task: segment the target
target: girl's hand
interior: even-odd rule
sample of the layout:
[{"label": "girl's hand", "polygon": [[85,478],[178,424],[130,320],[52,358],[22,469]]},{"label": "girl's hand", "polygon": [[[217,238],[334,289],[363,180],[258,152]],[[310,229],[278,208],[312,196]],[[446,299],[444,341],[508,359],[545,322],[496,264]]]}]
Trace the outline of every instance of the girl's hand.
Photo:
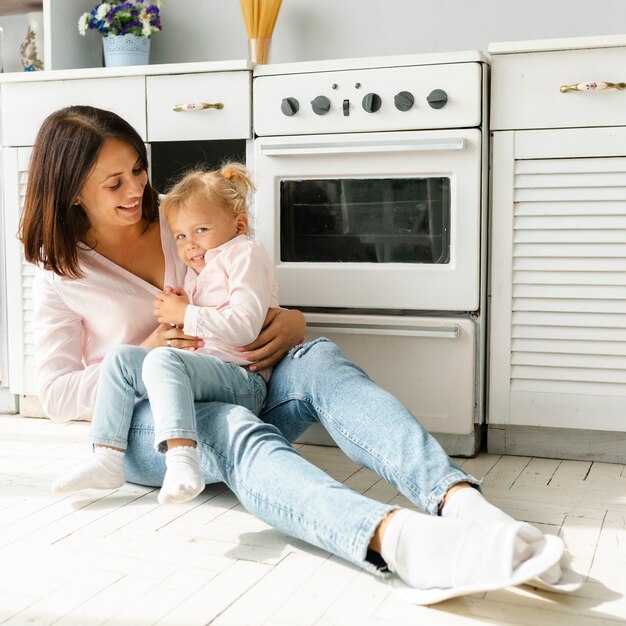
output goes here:
[{"label": "girl's hand", "polygon": [[165,323],[182,325],[184,322],[185,312],[189,301],[185,292],[179,287],[174,288],[166,286],[162,292],[158,292],[154,301],[154,313],[159,323]]},{"label": "girl's hand", "polygon": [[151,349],[166,346],[193,351],[204,346],[204,342],[199,338],[185,335],[181,328],[167,324],[161,323],[139,346]]},{"label": "girl's hand", "polygon": [[303,314],[296,310],[286,310],[278,308],[270,308],[266,317],[262,329],[256,340],[240,349],[243,357],[255,363],[249,367],[252,372],[277,364],[289,350],[300,342],[304,336],[306,329],[306,324]]}]

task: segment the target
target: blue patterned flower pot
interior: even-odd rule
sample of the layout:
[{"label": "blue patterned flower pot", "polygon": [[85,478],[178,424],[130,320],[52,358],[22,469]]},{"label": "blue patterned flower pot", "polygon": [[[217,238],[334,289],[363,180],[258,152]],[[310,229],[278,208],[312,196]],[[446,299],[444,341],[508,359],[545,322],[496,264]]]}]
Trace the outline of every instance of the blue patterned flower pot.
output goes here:
[{"label": "blue patterned flower pot", "polygon": [[145,65],[149,63],[150,39],[130,34],[124,35],[109,35],[102,38],[104,57],[104,63],[106,67],[140,65]]}]

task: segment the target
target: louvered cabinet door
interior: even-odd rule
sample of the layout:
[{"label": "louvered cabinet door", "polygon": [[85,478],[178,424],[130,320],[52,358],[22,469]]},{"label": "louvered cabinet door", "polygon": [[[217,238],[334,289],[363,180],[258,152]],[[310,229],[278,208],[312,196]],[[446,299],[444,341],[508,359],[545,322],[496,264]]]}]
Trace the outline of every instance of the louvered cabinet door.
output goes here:
[{"label": "louvered cabinet door", "polygon": [[17,239],[20,217],[24,202],[26,188],[28,161],[30,154],[30,148],[4,148],[3,153],[3,184],[4,206],[7,304],[8,348],[8,379],[10,391],[15,394],[35,395],[37,391],[34,356],[34,342],[32,330],[33,298],[32,289],[35,268],[24,260],[22,243]]},{"label": "louvered cabinet door", "polygon": [[597,129],[495,132],[493,138],[491,226],[489,388],[489,423],[618,431],[626,431],[626,128]]}]

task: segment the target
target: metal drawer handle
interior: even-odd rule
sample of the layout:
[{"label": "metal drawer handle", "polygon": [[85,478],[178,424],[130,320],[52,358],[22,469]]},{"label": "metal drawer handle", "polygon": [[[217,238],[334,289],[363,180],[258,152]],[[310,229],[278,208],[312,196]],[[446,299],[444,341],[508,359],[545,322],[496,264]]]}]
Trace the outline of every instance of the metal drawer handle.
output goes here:
[{"label": "metal drawer handle", "polygon": [[368,335],[414,337],[440,338],[455,339],[459,338],[461,333],[459,325],[435,327],[376,325],[371,324],[331,322],[312,322],[307,325],[308,329],[322,332],[347,334]]},{"label": "metal drawer handle", "polygon": [[599,91],[609,89],[623,90],[626,89],[626,82],[621,82],[617,83],[597,81],[589,81],[567,86],[568,85],[560,86],[560,92],[565,93],[572,91]]},{"label": "metal drawer handle", "polygon": [[191,102],[187,103],[177,104],[173,106],[172,110],[176,112],[193,111],[208,109],[223,109],[224,105],[221,103],[192,102]]}]

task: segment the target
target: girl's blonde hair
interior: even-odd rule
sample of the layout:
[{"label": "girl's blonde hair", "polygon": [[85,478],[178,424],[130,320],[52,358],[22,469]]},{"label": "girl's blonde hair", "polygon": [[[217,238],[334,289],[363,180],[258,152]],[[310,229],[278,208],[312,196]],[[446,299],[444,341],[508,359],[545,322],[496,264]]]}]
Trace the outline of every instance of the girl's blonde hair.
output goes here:
[{"label": "girl's blonde hair", "polygon": [[231,215],[248,214],[248,198],[254,189],[250,176],[245,166],[240,163],[232,162],[224,165],[218,170],[209,171],[197,170],[186,173],[170,190],[161,202],[165,217],[169,220],[181,210],[188,199],[194,196],[199,195],[206,199],[207,203],[216,204]]}]

